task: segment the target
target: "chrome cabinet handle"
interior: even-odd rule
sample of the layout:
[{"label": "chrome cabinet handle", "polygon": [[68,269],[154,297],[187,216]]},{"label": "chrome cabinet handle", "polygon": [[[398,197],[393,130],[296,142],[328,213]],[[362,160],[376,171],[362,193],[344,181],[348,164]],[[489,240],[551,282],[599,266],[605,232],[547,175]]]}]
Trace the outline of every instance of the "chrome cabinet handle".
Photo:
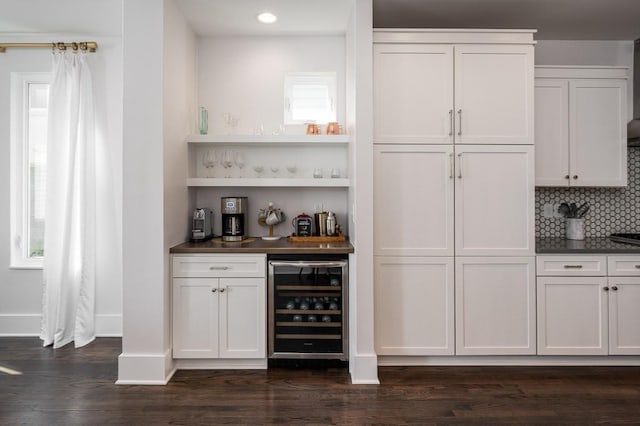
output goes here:
[{"label": "chrome cabinet handle", "polygon": [[449,136],[453,136],[454,119],[453,118],[453,111],[451,108],[449,111],[449,123],[450,125]]},{"label": "chrome cabinet handle", "polygon": [[460,180],[462,177],[462,153],[459,153],[458,156],[458,176],[457,176]]},{"label": "chrome cabinet handle", "polygon": [[211,289],[212,293],[215,293],[217,289],[215,288],[213,288]]},{"label": "chrome cabinet handle", "polygon": [[[450,163],[449,165],[450,169],[449,178],[452,179],[453,179],[454,175],[454,155],[452,152],[449,156]],[[640,268],[640,265],[636,265],[639,266]]]},{"label": "chrome cabinet handle", "polygon": [[458,118],[459,116],[458,125],[459,127],[458,136],[461,136],[462,134],[462,111],[460,108],[458,111]]},{"label": "chrome cabinet handle", "polygon": [[564,267],[566,269],[582,269],[583,267],[583,265],[569,265],[565,264]]},{"label": "chrome cabinet handle", "polygon": [[211,266],[210,265],[209,270],[227,270],[231,268],[228,266]]}]

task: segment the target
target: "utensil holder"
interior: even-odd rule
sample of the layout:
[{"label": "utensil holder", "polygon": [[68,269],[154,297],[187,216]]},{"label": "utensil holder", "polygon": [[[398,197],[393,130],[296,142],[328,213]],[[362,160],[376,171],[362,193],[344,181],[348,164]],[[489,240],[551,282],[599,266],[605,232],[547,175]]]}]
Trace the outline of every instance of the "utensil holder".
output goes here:
[{"label": "utensil holder", "polygon": [[580,218],[566,218],[565,223],[566,239],[573,240],[585,240],[584,225],[584,219]]}]

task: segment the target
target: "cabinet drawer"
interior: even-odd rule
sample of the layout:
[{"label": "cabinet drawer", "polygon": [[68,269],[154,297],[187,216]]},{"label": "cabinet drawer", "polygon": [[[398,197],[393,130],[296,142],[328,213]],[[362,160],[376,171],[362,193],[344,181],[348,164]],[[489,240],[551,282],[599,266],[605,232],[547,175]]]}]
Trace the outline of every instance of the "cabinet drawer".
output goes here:
[{"label": "cabinet drawer", "polygon": [[640,276],[640,256],[608,256],[608,275],[613,276]]},{"label": "cabinet drawer", "polygon": [[266,277],[266,255],[247,255],[239,254],[237,255],[195,255],[191,256],[179,255],[174,255],[172,265],[173,266],[172,273],[173,277]]},{"label": "cabinet drawer", "polygon": [[606,256],[537,256],[536,260],[537,266],[537,276],[606,276],[607,272],[606,270],[607,262]]}]

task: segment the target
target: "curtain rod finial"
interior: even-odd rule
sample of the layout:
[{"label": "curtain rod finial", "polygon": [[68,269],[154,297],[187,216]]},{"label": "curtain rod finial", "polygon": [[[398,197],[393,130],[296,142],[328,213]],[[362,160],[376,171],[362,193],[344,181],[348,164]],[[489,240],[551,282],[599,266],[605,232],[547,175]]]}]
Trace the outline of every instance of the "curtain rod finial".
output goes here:
[{"label": "curtain rod finial", "polygon": [[2,46],[0,46],[0,53],[5,53],[6,51],[6,47]]}]

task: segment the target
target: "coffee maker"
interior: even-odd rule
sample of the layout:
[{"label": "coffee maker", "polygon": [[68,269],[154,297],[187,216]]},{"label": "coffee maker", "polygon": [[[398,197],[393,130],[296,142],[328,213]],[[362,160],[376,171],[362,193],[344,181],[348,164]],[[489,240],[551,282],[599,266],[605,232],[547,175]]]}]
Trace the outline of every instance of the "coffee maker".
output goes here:
[{"label": "coffee maker", "polygon": [[221,204],[222,228],[222,241],[240,241],[244,239],[245,233],[245,218],[248,202],[246,197],[221,197]]},{"label": "coffee maker", "polygon": [[213,237],[213,211],[207,208],[196,208],[193,214],[192,221],[192,241],[204,241]]}]

